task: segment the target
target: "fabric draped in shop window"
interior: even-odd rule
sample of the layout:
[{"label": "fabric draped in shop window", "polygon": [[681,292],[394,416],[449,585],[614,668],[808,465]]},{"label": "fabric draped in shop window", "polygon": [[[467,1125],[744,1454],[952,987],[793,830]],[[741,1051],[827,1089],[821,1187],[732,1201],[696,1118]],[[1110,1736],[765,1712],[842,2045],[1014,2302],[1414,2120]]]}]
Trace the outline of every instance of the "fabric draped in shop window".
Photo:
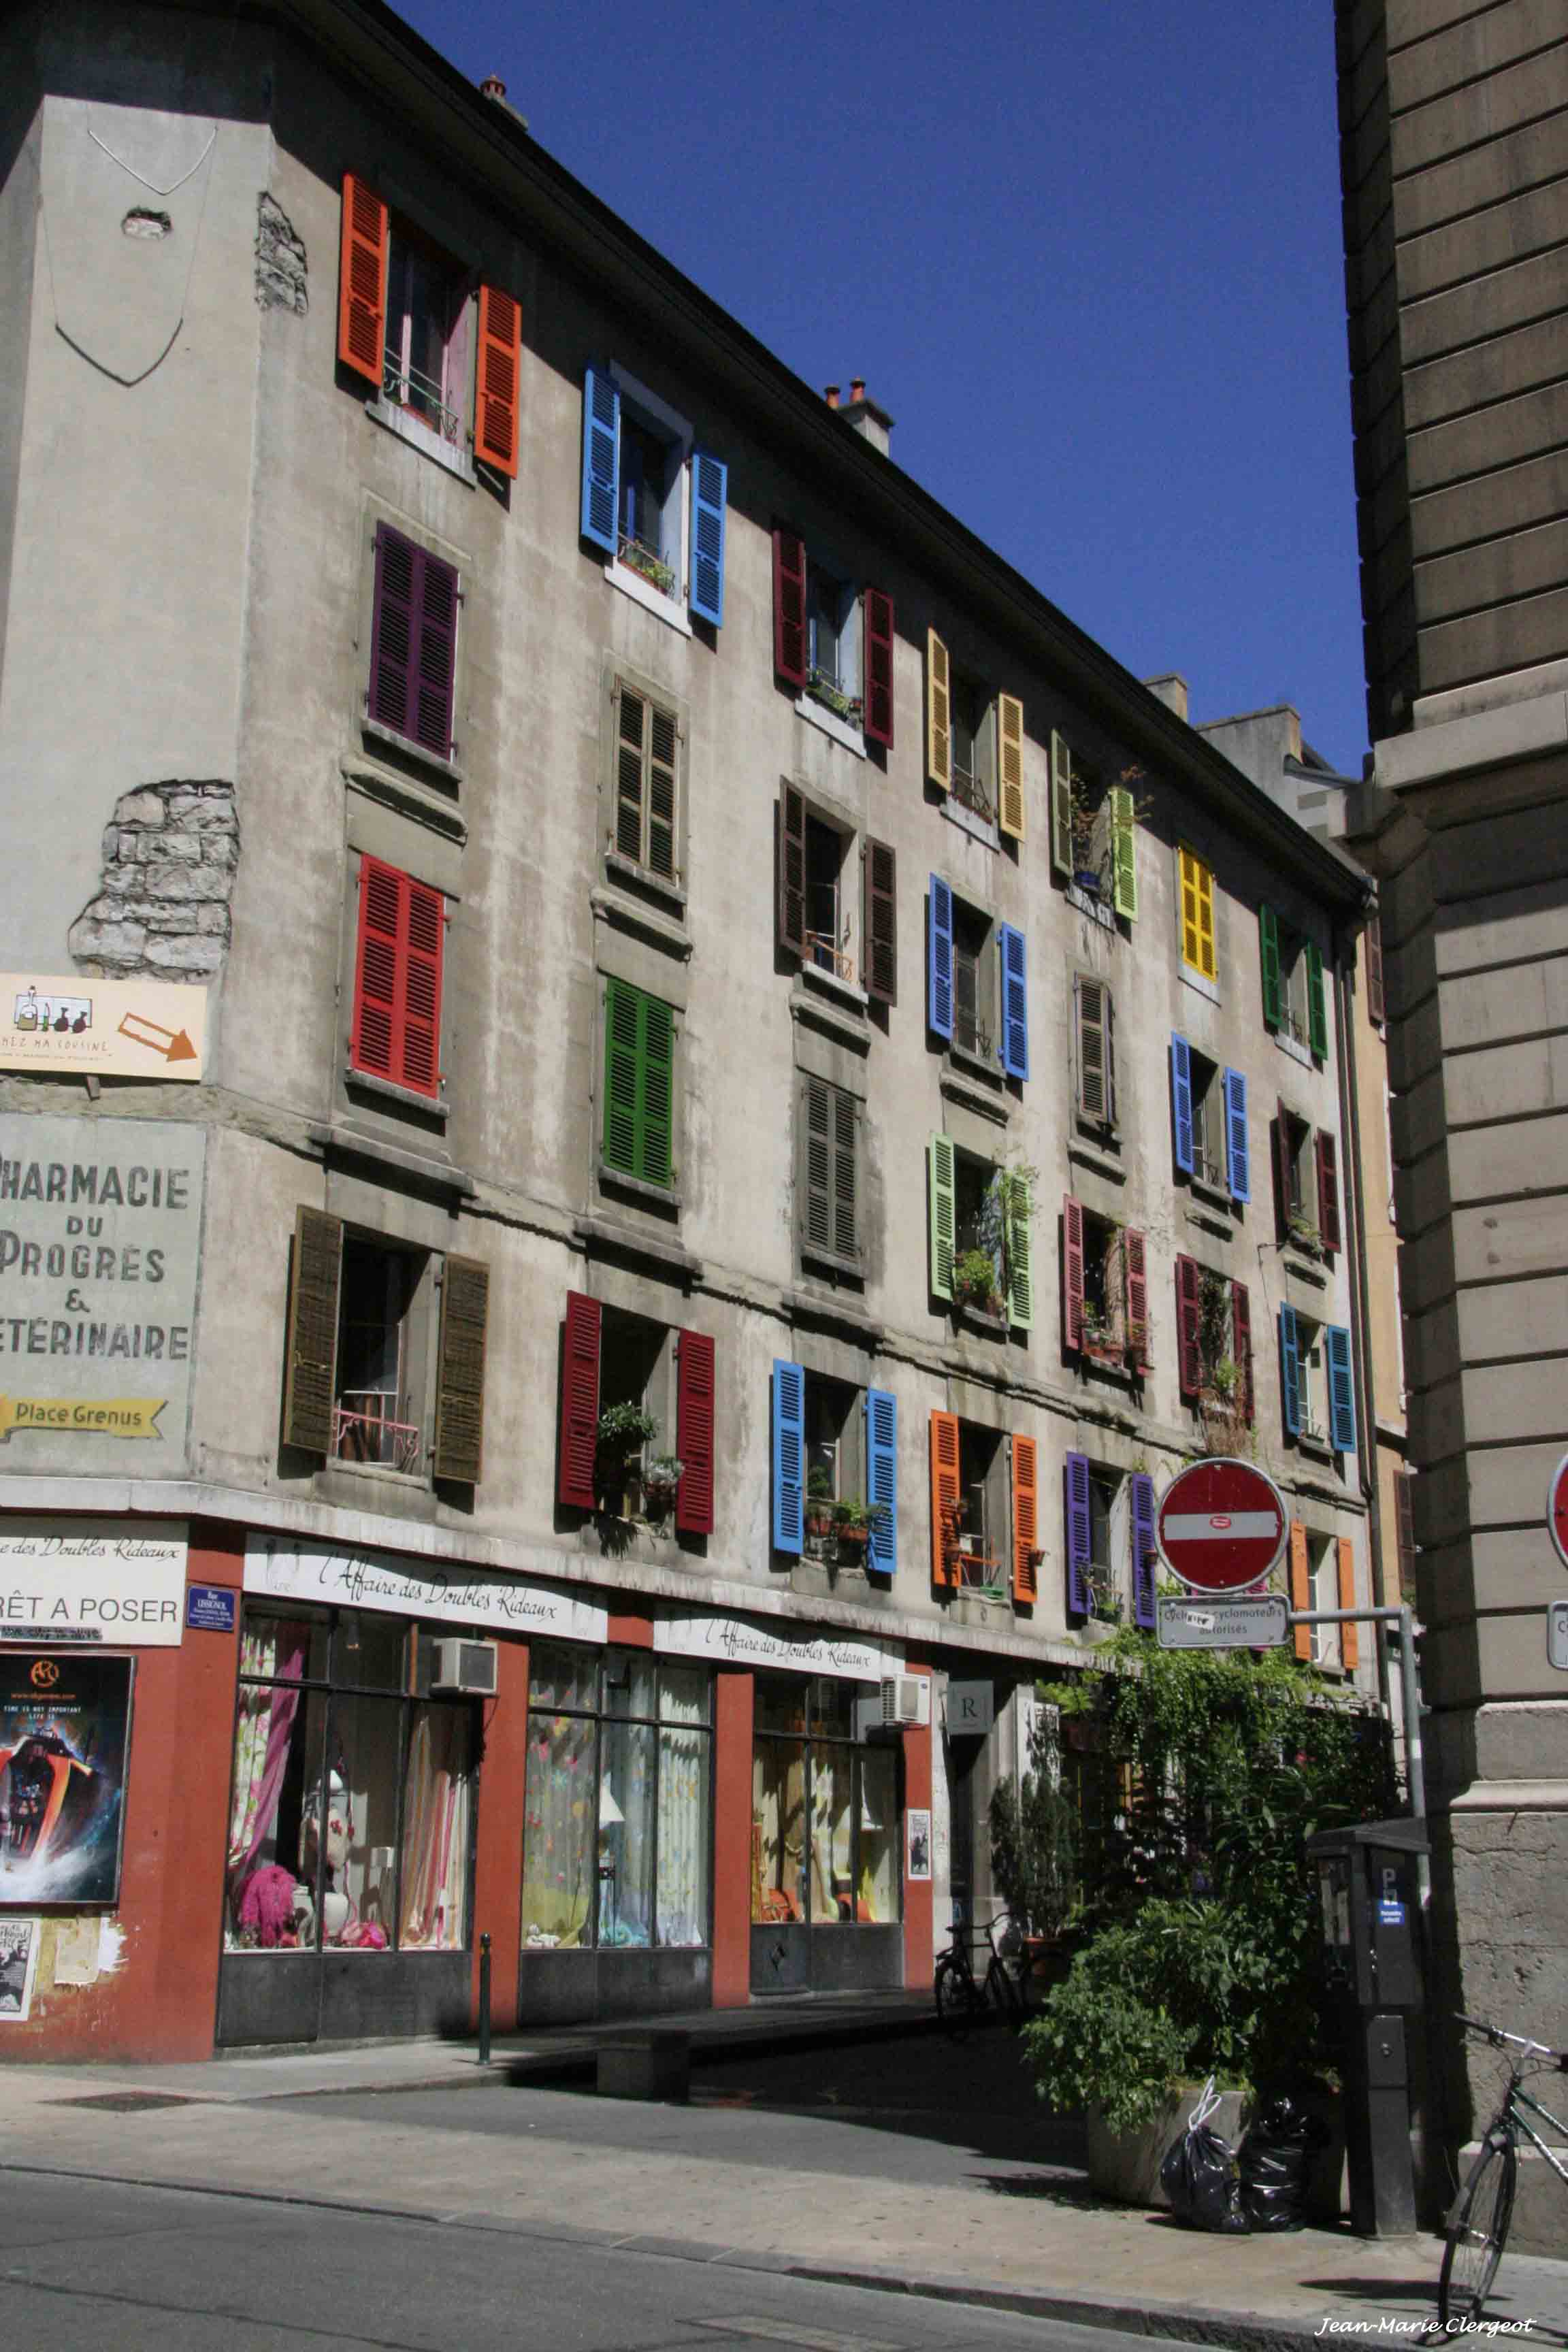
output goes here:
[{"label": "fabric draped in shop window", "polygon": [[590,1939],[596,1874],[595,1725],[591,1718],[565,1716],[539,1716],[530,1722],[527,1779],[522,1933],[524,1946],[549,1948],[576,1947]]},{"label": "fabric draped in shop window", "polygon": [[469,1717],[455,1708],[418,1708],[411,1733],[405,1784],[402,1878],[398,1940],[402,1948],[458,1949],[466,1946],[468,1844],[471,1794]]},{"label": "fabric draped in shop window", "polygon": [[231,1881],[237,1884],[249,1874],[263,1846],[273,1837],[294,1722],[301,1696],[300,1689],[247,1685],[243,1678],[264,1675],[297,1684],[303,1670],[309,1629],[295,1621],[263,1621],[254,1628],[247,1627],[242,1638],[233,1798],[228,1851]]},{"label": "fabric draped in shop window", "polygon": [[708,1785],[709,1745],[706,1724],[706,1682],[701,1674],[666,1668],[661,1683],[658,1824],[658,1935],[661,1946],[704,1945],[708,1936]]}]

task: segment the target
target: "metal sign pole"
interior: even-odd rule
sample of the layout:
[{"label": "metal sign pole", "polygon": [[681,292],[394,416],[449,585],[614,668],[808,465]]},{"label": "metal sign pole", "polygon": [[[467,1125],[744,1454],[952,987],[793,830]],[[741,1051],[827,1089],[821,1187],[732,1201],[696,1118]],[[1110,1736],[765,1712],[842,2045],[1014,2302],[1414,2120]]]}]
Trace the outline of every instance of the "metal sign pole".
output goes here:
[{"label": "metal sign pole", "polygon": [[[1410,1816],[1425,1826],[1427,1818],[1420,1703],[1415,1658],[1414,1614],[1409,1605],[1290,1612],[1289,1625],[1355,1622],[1396,1624],[1399,1630],[1402,1705]],[[1429,1860],[1425,1855],[1418,1857],[1418,1881],[1423,1911],[1428,1906],[1430,1893]]]}]

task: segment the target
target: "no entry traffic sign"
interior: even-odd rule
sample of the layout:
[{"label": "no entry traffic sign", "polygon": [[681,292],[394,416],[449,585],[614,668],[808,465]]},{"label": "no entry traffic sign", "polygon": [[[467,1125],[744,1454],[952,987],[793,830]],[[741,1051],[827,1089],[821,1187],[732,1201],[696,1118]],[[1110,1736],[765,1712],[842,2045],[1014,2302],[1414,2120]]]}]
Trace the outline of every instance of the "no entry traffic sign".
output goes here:
[{"label": "no entry traffic sign", "polygon": [[1192,1591],[1228,1594],[1246,1589],[1268,1574],[1284,1551],[1289,1526],[1283,1502],[1271,1479],[1249,1463],[1230,1457],[1202,1460],[1177,1475],[1163,1497],[1156,1517],[1156,1543],[1167,1568]]},{"label": "no entry traffic sign", "polygon": [[1553,1472],[1548,1500],[1548,1526],[1554,1547],[1561,1560],[1568,1567],[1568,1455],[1564,1455]]}]

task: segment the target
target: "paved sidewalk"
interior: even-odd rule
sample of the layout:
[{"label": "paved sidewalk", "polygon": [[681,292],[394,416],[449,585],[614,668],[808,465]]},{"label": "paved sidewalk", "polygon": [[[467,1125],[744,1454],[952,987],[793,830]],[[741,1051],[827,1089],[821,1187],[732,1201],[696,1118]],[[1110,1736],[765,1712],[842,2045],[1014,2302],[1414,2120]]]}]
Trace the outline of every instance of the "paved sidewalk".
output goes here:
[{"label": "paved sidewalk", "polygon": [[[972,2044],[957,2054],[919,2039],[883,2053],[829,2059],[815,2091],[804,2058],[785,2056],[782,2095],[752,2036],[753,2057],[728,2035],[738,2064],[707,2067],[691,2108],[633,2105],[508,2079],[520,2062],[560,2059],[565,2036],[500,2048],[487,2071],[461,2046],[423,2043],[166,2067],[0,2067],[0,2166],[430,2219],[473,2232],[499,2231],[940,2296],[1260,2352],[1298,2352],[1304,2340],[1367,2332],[1418,2342],[1436,2308],[1436,2241],[1361,2241],[1343,2231],[1218,2240],[1090,2197],[1081,2168],[1081,2131],[1013,2098],[1016,2070],[994,2099],[984,2074],[1011,2045]],[[1534,2322],[1531,2343],[1568,2347],[1568,2263],[1508,2260],[1489,2315]]]}]

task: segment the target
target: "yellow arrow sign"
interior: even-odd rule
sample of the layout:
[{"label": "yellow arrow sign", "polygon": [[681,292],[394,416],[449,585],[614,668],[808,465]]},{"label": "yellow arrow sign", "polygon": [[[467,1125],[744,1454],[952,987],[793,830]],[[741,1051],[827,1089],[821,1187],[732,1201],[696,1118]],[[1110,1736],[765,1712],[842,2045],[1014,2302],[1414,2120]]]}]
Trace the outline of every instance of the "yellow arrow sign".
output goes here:
[{"label": "yellow arrow sign", "polygon": [[120,1438],[156,1438],[161,1434],[155,1423],[167,1401],[135,1398],[98,1399],[10,1398],[0,1395],[0,1438],[7,1438],[14,1431],[36,1430],[101,1434]]}]

